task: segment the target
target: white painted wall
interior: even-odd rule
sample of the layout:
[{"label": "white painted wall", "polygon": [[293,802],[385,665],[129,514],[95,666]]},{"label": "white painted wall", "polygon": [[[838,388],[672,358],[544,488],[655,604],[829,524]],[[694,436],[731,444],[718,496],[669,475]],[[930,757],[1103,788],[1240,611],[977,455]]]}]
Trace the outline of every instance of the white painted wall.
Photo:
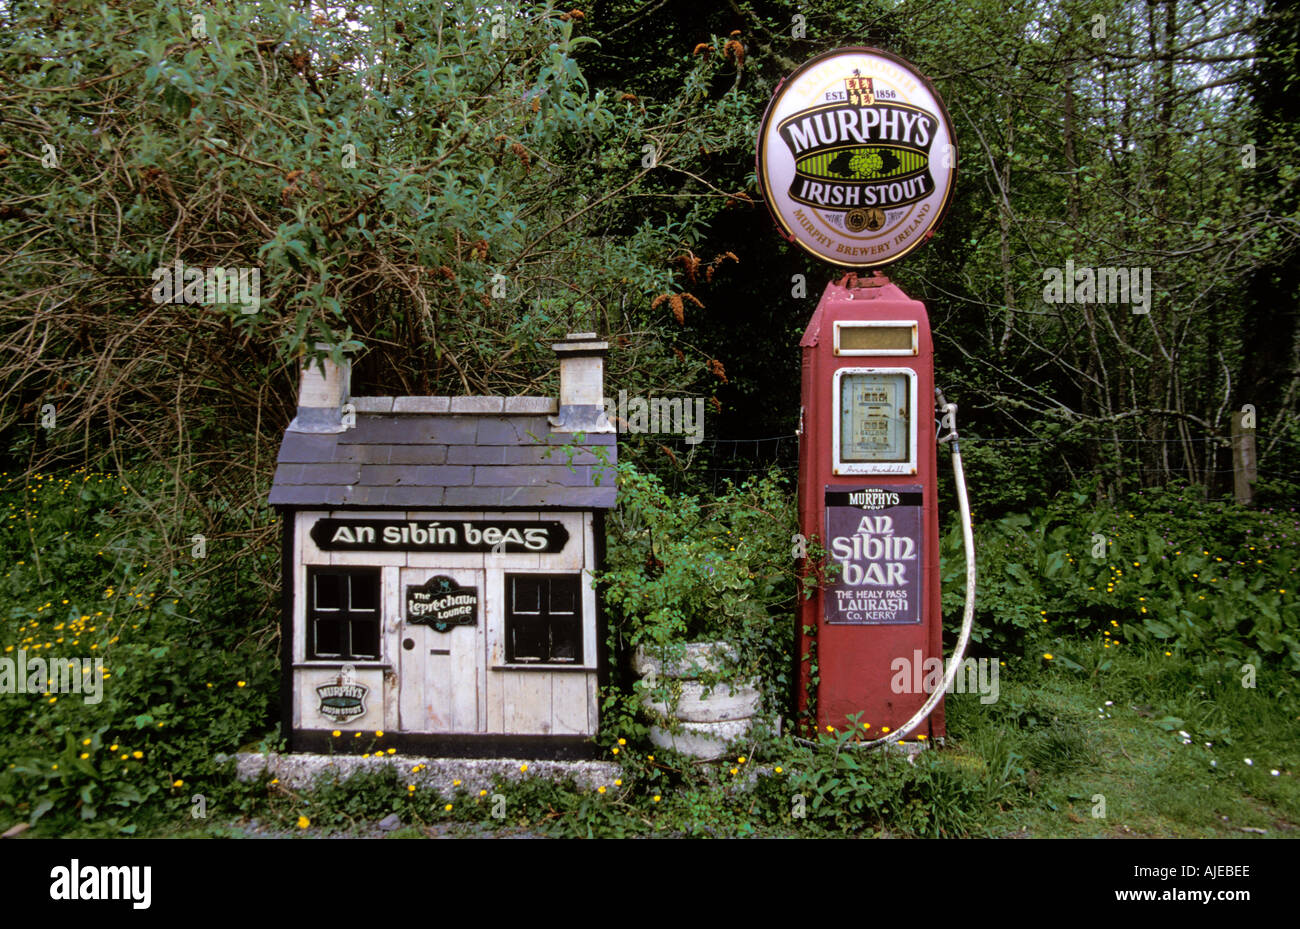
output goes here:
[{"label": "white painted wall", "polygon": [[[594,521],[591,512],[513,511],[320,511],[295,513],[293,651],[295,683],[294,728],[475,733],[592,735],[598,728],[596,598],[590,582],[595,564]],[[365,717],[341,725],[319,714],[315,686],[335,680],[340,662],[306,662],[306,578],[308,566],[381,566],[384,610],[380,662],[354,662],[357,682],[370,688]],[[466,520],[555,520],[564,524],[570,538],[560,553],[458,554],[390,552],[357,553],[321,552],[308,535],[315,520],[328,517],[353,519]],[[505,670],[505,573],[572,573],[582,573],[583,621],[583,666],[565,666],[551,670]],[[420,584],[440,572],[480,590],[480,611],[476,627],[457,627],[445,633],[405,623],[402,614],[405,586]],[[402,650],[402,639],[412,638],[417,646],[411,651]]]}]

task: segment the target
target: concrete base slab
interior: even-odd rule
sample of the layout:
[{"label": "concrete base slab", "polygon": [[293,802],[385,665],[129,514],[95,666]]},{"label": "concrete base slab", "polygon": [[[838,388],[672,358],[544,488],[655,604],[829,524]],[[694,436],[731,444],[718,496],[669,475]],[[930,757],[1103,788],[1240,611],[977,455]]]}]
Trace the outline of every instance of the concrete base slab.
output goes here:
[{"label": "concrete base slab", "polygon": [[453,759],[407,756],[373,756],[366,758],[354,755],[237,753],[235,757],[238,779],[249,782],[265,774],[294,789],[310,788],[318,778],[344,780],[359,772],[377,772],[387,768],[396,769],[403,783],[433,789],[447,797],[461,790],[474,794],[484,789],[491,789],[495,781],[518,781],[539,777],[559,782],[572,780],[579,788],[593,790],[601,786],[612,786],[615,779],[623,777],[620,765],[603,761],[565,761],[517,759]]}]

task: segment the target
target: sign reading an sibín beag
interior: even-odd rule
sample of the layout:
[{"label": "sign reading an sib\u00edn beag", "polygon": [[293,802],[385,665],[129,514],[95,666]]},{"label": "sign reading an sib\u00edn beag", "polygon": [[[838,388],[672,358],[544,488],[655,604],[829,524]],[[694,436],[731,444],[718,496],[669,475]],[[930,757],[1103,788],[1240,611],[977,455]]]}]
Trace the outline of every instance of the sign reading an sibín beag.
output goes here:
[{"label": "sign reading an sib\u00edn beag", "polygon": [[815,57],[794,72],[777,90],[765,114],[758,142],[757,174],[771,213],[788,236],[815,256],[844,267],[869,268],[893,262],[920,244],[941,218],[950,200],[956,168],[954,133],[944,105],[926,79],[904,60],[872,48],[843,48]]},{"label": "sign reading an sib\u00edn beag", "polygon": [[430,552],[553,553],[563,551],[570,535],[559,521],[509,521],[463,520],[433,521],[328,518],[318,520],[312,525],[310,536],[318,548],[324,551],[407,551]]},{"label": "sign reading an sib\u00edn beag", "polygon": [[827,547],[832,561],[839,569],[835,583],[826,589],[824,617],[827,623],[840,624],[893,625],[921,623],[922,517],[922,489],[919,484],[859,488],[827,487],[825,497]]}]

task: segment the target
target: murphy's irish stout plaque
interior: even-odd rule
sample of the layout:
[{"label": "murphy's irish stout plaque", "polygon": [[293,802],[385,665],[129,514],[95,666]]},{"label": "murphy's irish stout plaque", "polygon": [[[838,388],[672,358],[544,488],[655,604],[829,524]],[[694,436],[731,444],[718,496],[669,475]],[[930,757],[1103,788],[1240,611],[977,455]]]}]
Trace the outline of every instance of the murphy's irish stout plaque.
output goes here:
[{"label": "murphy's irish stout plaque", "polygon": [[927,80],[905,61],[872,48],[843,48],[815,57],[794,72],[776,91],[765,115],[759,137],[756,172],[769,208],[787,237],[821,259],[848,268],[869,268],[888,264],[904,256],[923,241],[942,216],[950,200],[956,168],[955,140],[947,111]]}]

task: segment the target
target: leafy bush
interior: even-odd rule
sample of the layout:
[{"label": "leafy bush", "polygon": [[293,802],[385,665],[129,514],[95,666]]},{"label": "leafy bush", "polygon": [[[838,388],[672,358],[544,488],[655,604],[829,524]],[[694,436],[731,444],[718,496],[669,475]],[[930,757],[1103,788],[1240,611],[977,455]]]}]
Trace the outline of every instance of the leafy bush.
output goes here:
[{"label": "leafy bush", "polygon": [[[1116,647],[1123,642],[1142,642],[1217,660],[1271,662],[1300,670],[1300,609],[1295,596],[1299,521],[1294,512],[1256,511],[1221,500],[1205,500],[1197,488],[1178,486],[1135,493],[1122,508],[1095,505],[1083,492],[1063,496],[1053,506],[976,525],[979,580],[976,644],[991,651],[1012,651],[1024,647],[1043,631],[1097,637]],[[944,537],[945,614],[959,615],[962,593],[956,581],[964,569],[959,527],[955,526]]]},{"label": "leafy bush", "polygon": [[863,751],[856,747],[858,732],[854,729],[819,733],[814,742],[790,741],[788,773],[784,774],[784,784],[792,806],[791,818],[808,818],[809,824],[834,832],[857,833],[868,827],[919,836],[964,836],[978,830],[978,811],[983,801],[1001,799],[1003,785],[980,770],[974,770],[940,753],[924,752],[910,760],[894,751]]},{"label": "leafy bush", "polygon": [[[775,474],[738,485],[729,484],[714,500],[667,492],[660,480],[625,462],[619,465],[619,508],[608,521],[608,569],[598,575],[606,606],[615,617],[610,630],[611,646],[619,653],[640,645],[664,661],[680,660],[688,641],[725,641],[735,648],[718,672],[702,676],[705,685],[756,678],[764,682],[769,704],[788,694],[792,664],[793,622],[789,612],[795,600],[795,573],[789,543],[795,527],[793,499],[781,476]],[[618,697],[611,695],[606,704],[606,730],[637,731],[637,726],[627,708],[617,709]],[[672,704],[671,685],[663,678],[655,687],[655,698]]]},{"label": "leafy bush", "polygon": [[[111,475],[77,472],[63,478],[45,474],[28,483],[17,482],[0,491],[0,555],[6,570],[0,581],[0,658],[15,665],[74,659],[89,672],[80,692],[69,692],[49,674],[38,693],[4,693],[0,699],[5,764],[0,773],[0,810],[46,831],[134,832],[139,822],[166,816],[188,819],[196,790],[210,807],[235,791],[228,772],[213,759],[271,731],[278,688],[278,660],[274,641],[256,635],[257,598],[253,585],[227,584],[220,568],[204,575],[195,561],[186,571],[135,561],[129,551],[149,548],[149,511]],[[230,617],[225,623],[199,622],[199,617]],[[259,567],[272,574],[277,567],[271,559]]]}]

